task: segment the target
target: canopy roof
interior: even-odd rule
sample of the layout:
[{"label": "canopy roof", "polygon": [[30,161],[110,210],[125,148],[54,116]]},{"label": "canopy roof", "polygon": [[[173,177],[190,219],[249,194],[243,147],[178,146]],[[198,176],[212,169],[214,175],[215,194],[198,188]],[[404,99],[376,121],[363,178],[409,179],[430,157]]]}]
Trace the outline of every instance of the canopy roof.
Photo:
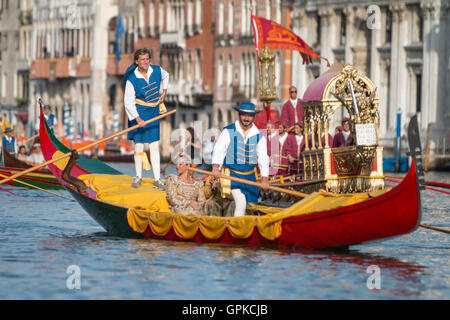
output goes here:
[{"label": "canopy roof", "polygon": [[331,73],[326,73],[322,75],[316,79],[309,85],[304,94],[303,99],[304,102],[313,101],[319,101],[323,99],[323,94],[326,87],[331,79],[339,73],[340,72],[329,72]]}]

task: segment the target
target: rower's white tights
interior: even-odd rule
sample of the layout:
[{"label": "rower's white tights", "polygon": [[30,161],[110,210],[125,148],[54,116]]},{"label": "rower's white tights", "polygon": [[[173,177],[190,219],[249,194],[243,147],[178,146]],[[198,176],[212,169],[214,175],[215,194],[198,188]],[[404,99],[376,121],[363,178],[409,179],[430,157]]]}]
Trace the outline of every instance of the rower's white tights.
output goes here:
[{"label": "rower's white tights", "polygon": [[230,191],[235,201],[235,207],[234,216],[244,216],[246,213],[246,207],[247,205],[245,196],[240,189],[234,189]]},{"label": "rower's white tights", "polygon": [[[159,141],[154,141],[156,142],[149,143],[150,161],[155,181],[160,179],[160,160],[159,145]],[[134,156],[136,172],[136,176],[142,178],[142,156]],[[135,153],[140,153],[144,152],[144,143],[135,143]]]}]

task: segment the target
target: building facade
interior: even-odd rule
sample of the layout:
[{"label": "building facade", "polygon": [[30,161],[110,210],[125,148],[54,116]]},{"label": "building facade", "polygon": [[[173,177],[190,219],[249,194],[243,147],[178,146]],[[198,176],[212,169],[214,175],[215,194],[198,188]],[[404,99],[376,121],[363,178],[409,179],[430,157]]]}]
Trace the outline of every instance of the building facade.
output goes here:
[{"label": "building facade", "polygon": [[[381,141],[384,146],[392,148],[396,129],[396,115],[399,108],[402,114],[404,135],[408,117],[418,111],[424,136],[429,123],[434,123],[433,138],[449,140],[450,105],[444,95],[450,91],[450,45],[449,0],[356,1],[328,0],[128,0],[15,0],[0,0],[0,111],[17,129],[16,134],[29,134],[37,119],[39,97],[52,106],[59,123],[58,136],[66,135],[69,124],[75,135],[86,133],[93,137],[102,137],[127,125],[123,104],[123,75],[127,67],[133,63],[133,53],[137,47],[149,47],[153,53],[152,63],[160,65],[170,73],[170,82],[166,102],[168,109],[177,108],[177,114],[161,122],[163,155],[168,155],[170,134],[175,128],[192,126],[194,121],[200,120],[204,128],[221,128],[237,118],[233,108],[239,101],[250,100],[262,108],[259,99],[259,73],[250,13],[275,21],[292,30],[319,54],[332,62],[349,63],[368,75],[375,83],[380,97]],[[314,59],[313,64],[303,65],[300,53],[283,50],[272,50],[276,55],[276,82],[278,99],[271,105],[279,111],[288,96],[289,85],[296,85],[300,99],[310,82],[328,69],[325,62]],[[119,38],[120,55],[118,60],[116,30],[120,12],[124,31]],[[333,124],[338,124],[343,114]]]},{"label": "building facade", "polygon": [[[240,0],[216,0],[215,9],[216,24],[215,33],[215,56],[214,63],[215,75],[214,88],[213,125],[220,129],[225,125],[237,119],[237,115],[232,108],[242,101],[250,101],[254,103],[261,109],[262,105],[259,99],[259,73],[251,19],[251,12],[255,15],[269,19],[288,27],[291,25],[292,1]],[[291,57],[299,53],[282,50],[271,50],[276,56],[275,60],[276,86],[278,99],[273,102],[272,107],[279,111],[285,100],[289,98],[288,89],[292,82],[291,65]]]},{"label": "building facade", "polygon": [[162,1],[152,0],[137,0],[136,2],[130,1],[120,1],[120,10],[125,31],[119,38],[121,51],[120,60],[116,58],[116,43],[115,32],[117,24],[117,16],[111,19],[109,25],[107,76],[107,91],[111,110],[118,110],[121,126],[126,126],[126,117],[123,106],[123,75],[127,67],[133,63],[133,53],[136,48],[145,47],[152,49],[152,64],[159,65],[170,73],[170,80],[165,102],[167,109],[178,109],[175,115],[161,121],[161,136],[162,156],[167,157],[170,152],[170,135],[173,130],[181,127],[186,128],[193,125],[195,121],[200,121],[206,126],[211,126],[213,97],[213,71],[214,48],[213,19],[213,0],[166,0]]},{"label": "building facade", "polygon": [[[433,137],[437,140],[442,139],[449,139],[450,105],[444,95],[450,90],[450,31],[449,14],[450,0],[385,1],[342,1],[324,0],[312,1],[295,1],[292,15],[294,32],[300,35],[321,55],[328,58],[331,62],[336,61],[342,64],[352,64],[371,78],[377,87],[380,98],[380,132],[381,142],[386,148],[394,147],[397,124],[397,112],[400,111],[402,116],[402,135],[406,134],[407,121],[414,113],[419,113],[419,121],[424,137],[429,123],[434,123]],[[302,66],[298,56],[294,55],[292,61],[292,72],[293,82],[297,84],[300,92],[304,92],[310,82],[327,69],[325,63]],[[336,126],[340,119],[335,122]]]},{"label": "building facade", "polygon": [[0,103],[1,107],[0,112],[9,123],[14,125],[15,135],[25,135],[26,125],[28,121],[29,77],[29,66],[30,64],[29,55],[31,51],[32,0],[25,0],[21,1],[0,1]]},{"label": "building facade", "polygon": [[88,133],[93,136],[103,136],[103,110],[106,75],[106,51],[104,44],[107,39],[107,24],[109,17],[117,14],[117,8],[112,0],[100,1],[77,0],[51,1],[39,0],[34,2],[33,12],[30,74],[30,100],[29,109],[30,125],[34,124],[38,117],[39,107],[38,102],[41,97],[45,104],[52,105],[52,112],[57,116],[58,125],[57,135],[71,137]]}]

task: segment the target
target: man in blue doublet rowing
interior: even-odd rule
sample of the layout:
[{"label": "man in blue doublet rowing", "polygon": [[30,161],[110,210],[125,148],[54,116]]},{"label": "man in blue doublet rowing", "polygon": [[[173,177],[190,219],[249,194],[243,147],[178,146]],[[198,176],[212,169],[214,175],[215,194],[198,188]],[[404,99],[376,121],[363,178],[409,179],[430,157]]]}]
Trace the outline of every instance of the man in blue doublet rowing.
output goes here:
[{"label": "man in blue doublet rowing", "polygon": [[[213,175],[216,179],[220,177],[220,168],[222,168],[224,174],[243,179],[255,182],[257,177],[256,166],[259,166],[261,177],[261,187],[266,190],[269,186],[268,182],[269,168],[269,159],[267,151],[267,144],[265,136],[254,124],[255,116],[259,111],[255,111],[255,104],[248,102],[242,102],[240,106],[235,108],[239,113],[239,119],[235,122],[225,127],[221,133],[214,147],[212,159],[213,169]],[[231,181],[229,188],[236,204],[234,216],[244,216],[246,212],[247,203],[254,203],[258,202],[259,192],[258,187],[239,182]],[[222,185],[222,190],[228,187]]]},{"label": "man in blue doublet rowing", "polygon": [[[161,189],[165,188],[164,184],[160,179],[160,155],[159,151],[160,129],[160,121],[158,120],[145,125],[145,121],[149,120],[158,116],[162,113],[166,112],[163,102],[167,92],[169,80],[169,73],[159,66],[149,64],[152,57],[151,51],[146,48],[137,49],[134,55],[134,64],[129,67],[124,76],[125,85],[124,102],[125,109],[129,120],[128,127],[134,126],[138,124],[140,127],[128,133],[128,140],[133,140],[135,143],[135,151],[134,158],[135,162],[136,176],[133,181],[132,187],[137,188],[142,184],[142,169],[151,170],[152,168],[154,180],[154,187]],[[150,158],[150,164],[144,149],[145,144],[149,144]],[[162,93],[160,96],[160,90],[162,86]]]}]

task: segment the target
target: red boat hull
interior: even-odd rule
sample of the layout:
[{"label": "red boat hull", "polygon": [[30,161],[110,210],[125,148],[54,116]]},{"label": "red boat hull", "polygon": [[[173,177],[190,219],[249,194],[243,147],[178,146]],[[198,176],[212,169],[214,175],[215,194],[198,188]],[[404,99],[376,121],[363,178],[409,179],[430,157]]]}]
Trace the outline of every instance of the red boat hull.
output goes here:
[{"label": "red boat hull", "polygon": [[289,247],[296,247],[308,249],[319,249],[352,245],[370,241],[390,238],[414,231],[419,225],[421,217],[420,203],[414,167],[413,165],[406,177],[398,186],[381,195],[356,204],[332,210],[293,217],[283,220],[281,236],[275,240],[267,240],[260,235],[256,228],[251,236],[246,239],[234,238],[227,229],[219,239],[211,240],[204,238],[199,230],[194,238],[189,240],[182,239],[176,235],[173,229],[166,235],[162,237],[154,235],[148,226],[143,235],[148,239],[158,239],[174,241],[192,241],[200,243],[216,243],[242,245]]}]

